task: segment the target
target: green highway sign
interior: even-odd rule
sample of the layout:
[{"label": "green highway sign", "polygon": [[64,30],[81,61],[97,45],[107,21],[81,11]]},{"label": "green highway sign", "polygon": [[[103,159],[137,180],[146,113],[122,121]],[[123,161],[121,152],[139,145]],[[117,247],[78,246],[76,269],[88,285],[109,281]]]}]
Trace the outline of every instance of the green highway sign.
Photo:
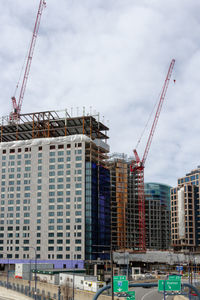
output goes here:
[{"label": "green highway sign", "polygon": [[169,275],[168,278],[169,281],[179,281],[180,280],[181,282],[181,277],[183,276],[175,275]]},{"label": "green highway sign", "polygon": [[120,280],[118,281],[126,280],[126,276],[113,276],[113,280],[115,281],[118,280],[116,281]]},{"label": "green highway sign", "polygon": [[126,293],[130,295],[131,296],[127,297],[127,300],[135,300],[135,291],[129,291]]},{"label": "green highway sign", "polygon": [[128,290],[128,281],[126,280],[114,280],[113,285],[113,289],[115,293],[118,292],[127,292]]},{"label": "green highway sign", "polygon": [[165,283],[165,291],[181,291],[181,281],[179,280],[174,281],[168,280],[159,280],[158,283],[158,291],[164,291],[164,281]]}]

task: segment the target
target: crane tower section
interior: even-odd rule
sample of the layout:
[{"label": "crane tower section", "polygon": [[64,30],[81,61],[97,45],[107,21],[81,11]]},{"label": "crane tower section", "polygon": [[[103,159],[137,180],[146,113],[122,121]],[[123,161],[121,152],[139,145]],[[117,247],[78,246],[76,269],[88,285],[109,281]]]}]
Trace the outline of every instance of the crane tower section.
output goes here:
[{"label": "crane tower section", "polygon": [[131,168],[131,172],[133,172],[134,177],[136,184],[137,193],[138,199],[138,203],[139,225],[139,250],[142,251],[146,251],[145,230],[145,204],[144,181],[144,170],[145,164],[149,151],[155,131],[160,114],[167,90],[171,77],[172,72],[174,67],[175,61],[176,60],[172,59],[168,71],[162,90],[159,102],[157,108],[153,123],[151,129],[145,149],[142,160],[140,160],[139,156],[136,149],[133,150],[135,157],[135,161],[133,161]]}]

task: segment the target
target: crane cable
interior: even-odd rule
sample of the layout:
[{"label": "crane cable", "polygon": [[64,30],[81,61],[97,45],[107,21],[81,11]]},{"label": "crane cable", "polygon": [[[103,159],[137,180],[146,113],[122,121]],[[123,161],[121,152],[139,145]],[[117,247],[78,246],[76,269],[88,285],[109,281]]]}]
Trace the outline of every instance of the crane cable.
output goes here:
[{"label": "crane cable", "polygon": [[20,80],[21,82],[22,75],[24,70],[28,55],[28,50],[27,53],[25,56],[24,60],[20,73],[17,83],[15,89],[14,93],[14,97],[15,97],[19,86]]},{"label": "crane cable", "polygon": [[148,125],[153,114],[153,112],[154,112],[157,105],[159,101],[161,94],[162,90],[161,88],[160,94],[159,92],[158,98],[155,103],[151,112],[145,125],[143,130],[142,131],[142,132],[138,141],[136,145],[135,149],[137,149],[141,141],[141,139],[142,139]]}]

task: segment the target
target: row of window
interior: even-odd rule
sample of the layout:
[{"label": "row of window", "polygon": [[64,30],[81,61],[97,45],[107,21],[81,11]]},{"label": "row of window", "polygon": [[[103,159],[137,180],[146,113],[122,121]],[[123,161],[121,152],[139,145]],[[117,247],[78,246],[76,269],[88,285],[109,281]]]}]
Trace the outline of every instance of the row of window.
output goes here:
[{"label": "row of window", "polygon": [[[22,152],[23,148],[19,148],[15,149],[15,148],[13,149],[9,149],[8,151],[5,149],[2,150],[3,155],[4,154],[9,153],[13,153],[18,152],[18,153]],[[65,147],[64,143],[59,145],[50,145],[49,148],[51,150],[60,149],[64,149]],[[31,147],[25,147],[24,150],[24,152],[31,152]],[[75,143],[75,147],[82,147],[82,143]],[[66,148],[68,149],[71,148],[71,144],[66,144]],[[42,146],[39,146],[38,149],[38,151],[42,151]]]}]

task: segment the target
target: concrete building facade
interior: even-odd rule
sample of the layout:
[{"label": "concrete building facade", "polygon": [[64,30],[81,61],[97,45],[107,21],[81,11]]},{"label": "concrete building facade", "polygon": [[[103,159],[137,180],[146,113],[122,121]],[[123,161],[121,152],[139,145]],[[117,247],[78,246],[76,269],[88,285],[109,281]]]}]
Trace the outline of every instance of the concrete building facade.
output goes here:
[{"label": "concrete building facade", "polygon": [[[110,243],[110,178],[109,171],[105,167],[106,156],[109,151],[109,147],[103,138],[107,138],[105,134],[101,135],[101,131],[107,128],[100,124],[92,117],[69,118],[63,119],[59,118],[56,113],[56,117],[42,120],[39,128],[38,121],[32,123],[25,121],[20,124],[17,133],[14,124],[3,126],[0,147],[0,162],[1,166],[0,173],[1,200],[0,207],[0,263],[4,263],[9,259],[11,263],[24,262],[34,258],[34,250],[39,262],[52,262],[58,267],[83,267],[84,260],[91,259],[97,259],[101,254],[102,248]],[[41,131],[41,124],[45,129]],[[93,137],[98,132],[99,136]],[[49,123],[49,128],[45,125]],[[86,124],[89,119],[89,125]]]},{"label": "concrete building facade", "polygon": [[171,189],[171,227],[172,245],[175,251],[192,252],[200,252],[200,209],[199,186],[200,170],[200,166],[198,166],[197,169],[193,170],[185,176],[178,179],[178,186]]},{"label": "concrete building facade", "polygon": [[170,186],[164,184],[156,183],[145,183],[145,195],[146,225],[145,223],[146,229],[146,246],[148,249],[159,250],[169,250],[171,243],[171,236],[170,231],[171,225],[170,218],[171,220],[170,201]]}]

